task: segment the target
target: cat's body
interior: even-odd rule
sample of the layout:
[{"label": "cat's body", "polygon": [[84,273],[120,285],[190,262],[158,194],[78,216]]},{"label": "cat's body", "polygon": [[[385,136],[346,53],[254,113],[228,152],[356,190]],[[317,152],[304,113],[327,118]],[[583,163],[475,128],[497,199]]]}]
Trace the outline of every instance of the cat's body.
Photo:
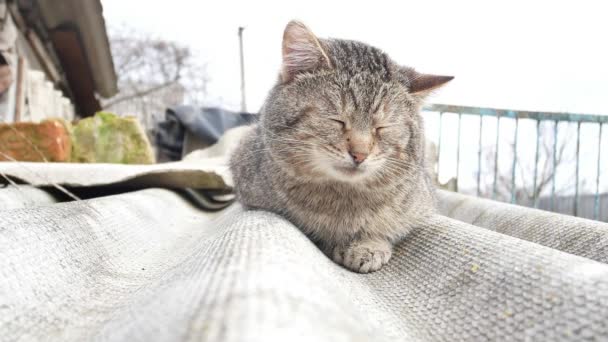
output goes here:
[{"label": "cat's body", "polygon": [[[407,75],[418,75],[412,69],[399,67],[379,50],[357,42],[338,40],[318,40],[301,24],[292,21],[286,29],[283,50],[283,70],[278,84],[272,89],[260,114],[260,122],[248,132],[233,155],[231,165],[238,200],[249,208],[269,210],[289,219],[336,261],[350,269],[364,273],[377,270],[390,259],[393,244],[403,238],[422,220],[434,211],[433,188],[425,168],[423,128],[419,110],[424,94],[417,95],[411,91],[417,85]],[[422,92],[438,85],[433,82],[421,85]],[[441,84],[450,79],[443,78]]]},{"label": "cat's body", "polygon": [[244,137],[235,154],[232,165],[239,202],[250,208],[267,210],[280,214],[291,221],[328,253],[336,246],[349,244],[355,239],[365,238],[386,241],[393,243],[404,237],[417,223],[434,210],[432,188],[427,176],[422,171],[409,178],[405,173],[400,177],[390,177],[383,182],[375,181],[360,185],[335,181],[318,181],[304,177],[293,176],[281,168],[273,159],[263,139],[263,129],[257,125]]}]

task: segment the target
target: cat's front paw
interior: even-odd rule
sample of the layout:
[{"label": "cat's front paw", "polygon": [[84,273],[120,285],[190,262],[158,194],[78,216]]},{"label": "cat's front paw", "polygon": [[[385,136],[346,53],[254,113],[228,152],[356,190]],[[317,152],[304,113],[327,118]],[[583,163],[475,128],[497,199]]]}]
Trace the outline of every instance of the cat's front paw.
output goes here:
[{"label": "cat's front paw", "polygon": [[346,246],[339,246],[334,248],[333,253],[333,260],[337,263],[353,271],[361,273],[367,273],[377,271],[388,262],[392,255],[392,246],[389,242],[365,241],[360,241],[358,242],[354,242]]}]

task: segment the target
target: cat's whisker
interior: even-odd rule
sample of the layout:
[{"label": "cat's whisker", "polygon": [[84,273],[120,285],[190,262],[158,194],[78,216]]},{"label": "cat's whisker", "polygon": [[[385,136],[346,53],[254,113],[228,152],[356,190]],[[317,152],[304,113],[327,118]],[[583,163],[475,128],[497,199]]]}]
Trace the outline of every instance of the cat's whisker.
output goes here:
[{"label": "cat's whisker", "polygon": [[265,139],[268,141],[290,141],[307,144],[317,144],[317,143],[301,139],[290,138],[283,135],[276,135],[274,136],[269,136],[271,137],[266,136]]},{"label": "cat's whisker", "polygon": [[291,126],[290,128],[290,126],[275,124],[275,126],[282,127],[287,129],[291,129],[302,133],[305,134],[307,134],[316,138],[328,144],[330,144],[330,142],[314,133],[310,131],[295,127]]},{"label": "cat's whisker", "polygon": [[394,166],[386,166],[385,169],[389,170],[396,174],[411,177],[413,177],[417,175],[417,173],[410,170],[405,169],[401,168],[398,168]]},{"label": "cat's whisker", "polygon": [[425,168],[420,165],[406,161],[388,157],[386,158],[385,158],[387,162],[395,164],[409,167],[414,168],[418,170],[421,170]]},{"label": "cat's whisker", "polygon": [[293,139],[284,137],[272,138],[274,137],[266,137],[265,140],[267,141],[287,143],[291,142],[295,144],[302,145],[306,145],[315,146],[318,144],[309,141]]},{"label": "cat's whisker", "polygon": [[389,170],[398,174],[404,175],[413,176],[417,175],[417,170],[412,170],[411,168],[407,168],[400,164],[396,164],[389,161],[387,161],[379,168]]},{"label": "cat's whisker", "polygon": [[377,172],[382,173],[389,173],[392,175],[404,175],[407,173],[402,169],[397,169],[393,167],[389,166],[385,167],[384,167],[377,170]]},{"label": "cat's whisker", "polygon": [[[294,151],[283,151],[284,152],[286,152],[291,153],[291,157],[297,157],[301,155],[306,155],[307,153],[307,151],[295,151],[297,153],[294,153]],[[258,158],[259,158],[259,154],[257,153],[250,153],[246,154],[243,154],[242,157],[247,159]],[[281,152],[281,151],[274,151],[277,152]],[[239,158],[241,157],[240,155]]]},{"label": "cat's whisker", "polygon": [[298,149],[281,150],[271,149],[259,149],[261,150],[249,151],[244,154],[239,155],[239,158],[243,158],[249,160],[260,157],[260,153],[265,152],[271,152],[280,153],[282,152],[287,153],[291,153],[293,157],[294,156],[297,156],[301,154],[308,154],[310,150]]}]

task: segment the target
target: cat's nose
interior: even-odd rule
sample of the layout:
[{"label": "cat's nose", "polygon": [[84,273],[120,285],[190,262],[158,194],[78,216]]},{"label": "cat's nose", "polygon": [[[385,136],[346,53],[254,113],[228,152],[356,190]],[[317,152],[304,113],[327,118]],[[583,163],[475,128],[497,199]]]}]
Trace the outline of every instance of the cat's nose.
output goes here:
[{"label": "cat's nose", "polygon": [[367,157],[369,155],[365,153],[355,152],[351,152],[353,151],[349,152],[349,153],[355,164],[357,165],[361,164]]}]

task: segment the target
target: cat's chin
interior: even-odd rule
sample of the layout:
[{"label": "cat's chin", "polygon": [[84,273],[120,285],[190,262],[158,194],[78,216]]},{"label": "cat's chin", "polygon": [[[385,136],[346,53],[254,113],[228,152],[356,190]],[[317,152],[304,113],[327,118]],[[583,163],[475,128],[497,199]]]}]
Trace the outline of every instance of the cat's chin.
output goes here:
[{"label": "cat's chin", "polygon": [[336,171],[345,175],[360,175],[366,172],[361,168],[355,167],[350,167],[338,166],[334,168],[336,169]]},{"label": "cat's chin", "polygon": [[346,161],[331,159],[322,154],[318,154],[318,157],[314,159],[313,168],[318,174],[322,175],[320,181],[336,181],[350,183],[355,183],[360,181],[372,174],[375,166],[366,162],[358,166],[351,164]]},{"label": "cat's chin", "polygon": [[335,181],[345,182],[349,183],[353,183],[358,182],[365,178],[368,174],[367,168],[363,167],[337,166],[330,166],[324,169],[327,177]]}]

